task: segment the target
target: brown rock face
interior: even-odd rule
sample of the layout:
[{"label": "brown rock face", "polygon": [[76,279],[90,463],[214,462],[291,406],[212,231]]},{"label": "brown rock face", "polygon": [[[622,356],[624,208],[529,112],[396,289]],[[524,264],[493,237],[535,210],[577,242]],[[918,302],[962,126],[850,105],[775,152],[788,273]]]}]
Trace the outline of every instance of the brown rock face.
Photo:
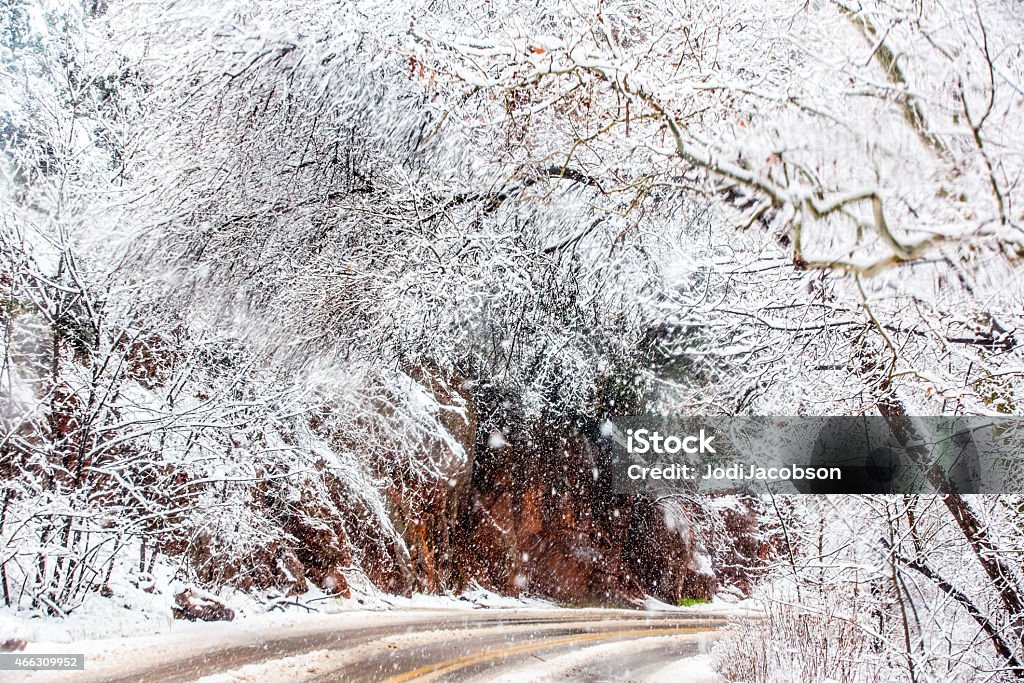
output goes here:
[{"label": "brown rock face", "polygon": [[340,570],[336,569],[326,573],[322,579],[321,586],[325,593],[336,597],[351,598],[351,592],[346,578]]},{"label": "brown rock face", "polygon": [[612,493],[608,452],[584,421],[566,426],[566,419],[542,420],[509,434],[480,429],[472,395],[458,378],[442,383],[423,370],[414,376],[442,406],[452,406],[442,417],[455,443],[435,443],[429,456],[440,472],[435,480],[402,481],[399,472],[388,472],[394,484],[388,493],[390,513],[408,551],[406,563],[398,552],[379,559],[376,571],[366,572],[383,590],[394,590],[394,576],[402,576],[404,592],[461,590],[475,583],[505,595],[537,595],[574,605],[619,605],[649,595],[674,604],[684,598],[711,598],[722,579],[745,590],[749,587],[741,568],[766,559],[757,536],[756,517],[748,506],[715,508],[672,499],[658,501]]},{"label": "brown rock face", "polygon": [[697,530],[709,528],[713,523],[703,510],[686,506],[676,500],[671,499],[655,503],[645,498],[637,498],[633,500],[631,532],[623,547],[623,557],[626,565],[642,586],[645,593],[674,604],[685,598],[709,599],[715,592],[720,581],[712,570],[710,552]]},{"label": "brown rock face", "polygon": [[[460,591],[475,584],[502,594],[543,596],[570,605],[624,605],[648,595],[673,604],[685,598],[710,598],[724,582],[748,591],[749,569],[765,562],[775,550],[761,540],[753,502],[734,501],[720,505],[670,498],[658,500],[612,492],[609,451],[598,437],[595,424],[563,417],[518,421],[514,429],[481,429],[473,394],[458,377],[443,381],[425,369],[409,372],[441,407],[439,418],[450,436],[422,445],[433,476],[414,475],[386,464],[372,476],[390,485],[383,493],[383,508],[394,529],[381,522],[381,510],[344,477],[325,472],[323,479],[311,479],[296,505],[277,505],[282,538],[240,567],[220,570],[245,577],[246,587],[277,587],[297,596],[314,584],[331,595],[350,596],[347,574],[357,569],[381,591],[396,593]],[[268,509],[282,497],[269,490],[265,494]]]},{"label": "brown rock face", "polygon": [[480,444],[471,493],[472,505],[463,521],[466,541],[459,555],[479,584],[501,593],[516,594],[527,592],[577,604],[619,602],[637,593],[636,587],[631,585],[621,558],[621,542],[629,533],[629,501],[605,494],[600,476],[601,454],[578,433],[567,434],[552,427],[537,429],[538,439],[508,439],[506,445],[491,449],[490,439]]},{"label": "brown rock face", "polygon": [[306,577],[306,570],[304,566],[293,551],[289,550],[284,550],[278,553],[278,566],[286,581],[291,583],[288,593],[289,596],[301,595],[309,590],[309,586]]},{"label": "brown rock face", "polygon": [[648,594],[673,603],[685,597],[710,597],[718,586],[702,543],[692,529],[686,510],[672,500],[656,505],[645,499],[611,493],[606,452],[583,429],[545,424],[532,431],[532,437],[508,439],[508,445],[488,449],[490,439],[478,444],[471,494],[472,503],[462,520],[464,541],[457,550],[456,560],[465,566],[469,577],[500,593],[541,595],[570,604],[622,604]]},{"label": "brown rock face", "polygon": [[303,514],[290,517],[285,520],[284,531],[296,541],[292,548],[282,549],[278,556],[278,565],[284,569],[284,574],[293,578],[293,584],[288,591],[290,595],[302,594],[308,590],[307,578],[322,587],[327,575],[352,565],[353,557],[351,544],[346,528],[346,520],[338,517],[340,512],[351,507],[339,485],[327,491],[333,505],[329,508],[307,492],[303,492],[301,509]]},{"label": "brown rock face", "polygon": [[462,564],[455,559],[463,540],[460,533],[460,520],[464,514],[470,488],[476,450],[477,426],[476,410],[469,391],[458,376],[445,382],[426,369],[416,368],[410,372],[411,376],[432,393],[438,404],[446,408],[438,417],[452,438],[450,442],[435,443],[429,456],[437,473],[436,479],[403,481],[401,472],[388,472],[395,484],[388,493],[392,518],[404,539],[416,591],[437,592],[464,585],[466,577]]},{"label": "brown rock face", "polygon": [[350,484],[341,478],[327,478],[327,493],[329,506],[310,504],[299,509],[303,512],[286,522],[285,529],[294,540],[295,553],[302,563],[310,580],[326,592],[342,596],[351,595],[344,572],[358,566],[374,585],[385,592],[408,596],[420,586],[408,552],[387,530],[381,529],[375,512],[367,507],[365,500],[350,489]]}]

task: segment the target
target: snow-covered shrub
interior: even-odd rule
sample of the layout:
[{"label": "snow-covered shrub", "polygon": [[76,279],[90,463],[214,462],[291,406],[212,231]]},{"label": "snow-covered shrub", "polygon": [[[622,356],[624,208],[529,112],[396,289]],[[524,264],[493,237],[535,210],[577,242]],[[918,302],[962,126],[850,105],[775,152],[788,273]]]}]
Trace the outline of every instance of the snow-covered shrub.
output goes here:
[{"label": "snow-covered shrub", "polygon": [[[780,553],[767,578],[754,592],[764,606],[763,617],[743,620],[725,630],[713,653],[720,672],[730,681],[763,682],[789,680],[838,681],[974,681],[980,671],[991,672],[992,680],[1014,680],[1015,644],[1018,628],[983,569],[982,561],[950,518],[940,498],[935,496],[846,496],[817,499],[805,498],[779,499],[774,506],[781,531]],[[995,529],[1017,529],[1016,496],[967,500],[979,517]],[[1013,541],[990,550],[1004,562],[1013,561]]]},{"label": "snow-covered shrub", "polygon": [[840,605],[822,605],[822,612],[811,612],[799,605],[767,602],[763,617],[742,620],[724,627],[713,651],[716,671],[729,683],[778,683],[795,680],[816,682],[871,683],[906,680],[905,673],[887,664],[872,647],[872,638],[847,615],[835,611]]}]

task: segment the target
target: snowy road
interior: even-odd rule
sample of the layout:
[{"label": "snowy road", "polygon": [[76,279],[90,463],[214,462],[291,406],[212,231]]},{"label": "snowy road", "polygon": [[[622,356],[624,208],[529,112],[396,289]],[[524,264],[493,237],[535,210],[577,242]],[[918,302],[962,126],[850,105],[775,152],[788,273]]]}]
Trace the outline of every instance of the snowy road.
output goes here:
[{"label": "snowy road", "polygon": [[251,632],[205,642],[190,640],[117,652],[113,656],[87,658],[86,671],[73,674],[32,676],[32,681],[106,681],[117,683],[200,681],[204,683],[299,681],[333,682],[368,681],[395,683],[430,681],[639,681],[708,682],[716,680],[709,667],[707,652],[725,618],[713,614],[659,613],[618,610],[432,610],[366,615],[332,615],[296,629],[278,628],[265,632]]}]

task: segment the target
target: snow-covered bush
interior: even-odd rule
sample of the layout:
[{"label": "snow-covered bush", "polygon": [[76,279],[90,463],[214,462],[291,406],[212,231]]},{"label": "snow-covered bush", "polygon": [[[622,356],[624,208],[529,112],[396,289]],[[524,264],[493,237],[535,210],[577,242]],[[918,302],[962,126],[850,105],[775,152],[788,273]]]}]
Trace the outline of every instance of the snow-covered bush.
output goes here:
[{"label": "snow-covered bush", "polygon": [[[755,593],[764,605],[763,616],[741,621],[724,630],[714,652],[718,669],[727,680],[756,682],[789,680],[840,681],[974,681],[982,670],[990,673],[993,681],[1016,678],[1018,625],[1006,610],[971,547],[937,496],[845,496],[822,499],[792,498],[775,501],[782,545],[775,566]],[[1002,530],[1000,546],[992,549],[1005,561],[1012,561],[1019,526],[1016,496],[1001,499],[977,497],[967,501],[990,528]]]}]

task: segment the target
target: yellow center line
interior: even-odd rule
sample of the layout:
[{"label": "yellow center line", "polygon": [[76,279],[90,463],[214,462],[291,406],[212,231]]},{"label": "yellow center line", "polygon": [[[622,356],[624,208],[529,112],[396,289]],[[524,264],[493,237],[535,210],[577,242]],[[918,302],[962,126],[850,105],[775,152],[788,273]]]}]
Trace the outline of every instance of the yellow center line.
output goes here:
[{"label": "yellow center line", "polygon": [[605,639],[674,634],[689,634],[714,631],[714,628],[655,628],[653,629],[638,629],[574,635],[550,639],[474,653],[420,667],[387,679],[385,683],[401,683],[419,678],[428,681],[478,663],[570,643],[580,643]]}]

